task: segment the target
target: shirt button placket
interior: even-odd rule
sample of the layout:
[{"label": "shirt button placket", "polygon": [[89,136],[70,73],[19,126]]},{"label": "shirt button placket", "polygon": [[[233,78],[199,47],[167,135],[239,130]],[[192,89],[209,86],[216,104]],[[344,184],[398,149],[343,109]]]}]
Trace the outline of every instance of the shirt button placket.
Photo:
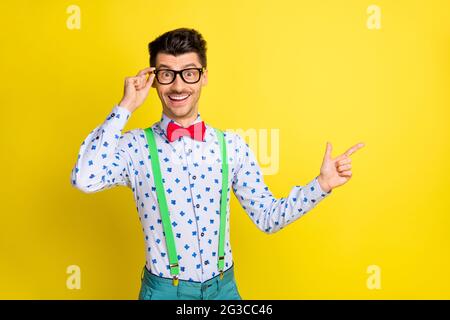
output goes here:
[{"label": "shirt button placket", "polygon": [[[194,168],[193,164],[191,167],[192,162],[194,161],[190,158],[192,151],[193,150],[189,147],[186,151],[187,155],[186,160],[188,166],[189,178],[189,184],[191,196],[192,199],[195,199],[194,194],[196,193],[191,186],[191,182],[195,180],[197,178],[195,174],[190,174],[191,168]],[[200,264],[202,273],[202,277],[203,279],[204,270],[203,266],[204,266],[203,258],[201,252],[202,248],[201,244],[200,237],[197,236],[198,243],[199,250],[200,250],[199,254]],[[194,209],[195,220],[197,227],[197,234],[198,236],[199,232],[199,229],[196,210]],[[196,203],[194,208],[199,209],[200,208],[200,204]],[[186,148],[186,144],[189,140],[185,140],[184,143]],[[202,292],[203,294],[203,289]]]}]

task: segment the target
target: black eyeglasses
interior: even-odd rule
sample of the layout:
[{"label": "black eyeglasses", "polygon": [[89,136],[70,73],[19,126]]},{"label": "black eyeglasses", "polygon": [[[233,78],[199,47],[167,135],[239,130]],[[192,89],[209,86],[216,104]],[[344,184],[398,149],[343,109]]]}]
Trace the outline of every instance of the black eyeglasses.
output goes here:
[{"label": "black eyeglasses", "polygon": [[177,71],[169,69],[159,69],[154,71],[157,81],[161,84],[169,84],[175,81],[176,75],[179,73],[183,81],[189,84],[197,83],[200,79],[204,71],[204,67],[199,68],[190,68]]}]

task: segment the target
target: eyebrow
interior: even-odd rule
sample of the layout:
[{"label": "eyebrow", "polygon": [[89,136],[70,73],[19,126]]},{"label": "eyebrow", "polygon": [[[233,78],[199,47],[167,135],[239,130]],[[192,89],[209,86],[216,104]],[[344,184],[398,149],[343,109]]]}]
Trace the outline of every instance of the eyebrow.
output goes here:
[{"label": "eyebrow", "polygon": [[[183,68],[191,66],[198,67],[193,63],[189,63],[191,64],[184,65]],[[161,67],[172,68],[169,66],[164,64],[160,64],[159,67],[160,69]]]}]

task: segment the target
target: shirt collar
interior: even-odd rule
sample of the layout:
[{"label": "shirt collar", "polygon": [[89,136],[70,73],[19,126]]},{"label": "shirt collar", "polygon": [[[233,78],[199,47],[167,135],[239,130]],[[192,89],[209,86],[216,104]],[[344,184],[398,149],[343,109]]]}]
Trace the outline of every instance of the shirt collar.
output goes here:
[{"label": "shirt collar", "polygon": [[[159,124],[161,130],[164,134],[167,139],[167,127],[170,122],[172,122],[180,126],[182,126],[182,125],[167,116],[166,114],[162,113]],[[201,113],[197,113],[197,117],[190,125],[197,123],[202,121],[200,114]]]}]

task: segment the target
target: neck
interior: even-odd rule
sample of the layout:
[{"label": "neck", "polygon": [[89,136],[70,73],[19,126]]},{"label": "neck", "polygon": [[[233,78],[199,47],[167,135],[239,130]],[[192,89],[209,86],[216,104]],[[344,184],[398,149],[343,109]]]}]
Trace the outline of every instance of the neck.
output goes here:
[{"label": "neck", "polygon": [[195,111],[191,114],[187,115],[183,117],[178,117],[172,114],[168,114],[167,112],[163,111],[166,116],[180,124],[181,126],[185,128],[190,126],[196,120],[197,116],[197,112]]}]

